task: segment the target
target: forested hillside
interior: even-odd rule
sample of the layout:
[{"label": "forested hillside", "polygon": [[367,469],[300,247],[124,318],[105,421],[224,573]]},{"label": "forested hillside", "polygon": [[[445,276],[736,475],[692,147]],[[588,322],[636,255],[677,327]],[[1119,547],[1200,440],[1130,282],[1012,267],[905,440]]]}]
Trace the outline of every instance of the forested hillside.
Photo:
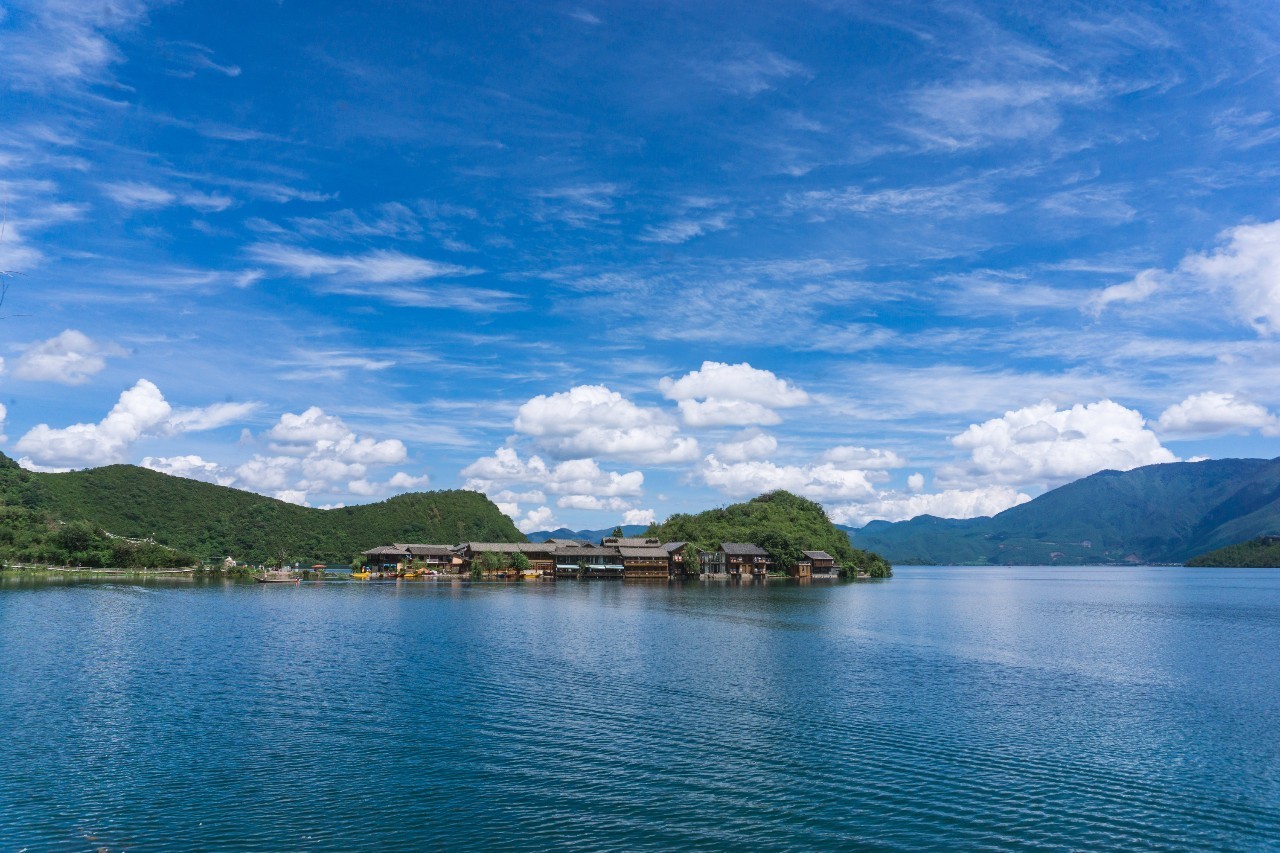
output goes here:
[{"label": "forested hillside", "polygon": [[835,557],[838,564],[871,573],[873,577],[891,575],[891,565],[878,555],[852,547],[847,536],[833,525],[820,505],[782,490],[762,495],[750,501],[696,514],[675,514],[661,524],[651,525],[645,535],[660,537],[664,542],[684,541],[706,550],[714,549],[722,542],[754,543],[769,551],[777,566],[793,565],[803,550],[823,550]]},{"label": "forested hillside", "polygon": [[0,557],[21,561],[58,561],[57,532],[68,522],[85,522],[93,530],[130,538],[152,538],[158,543],[204,559],[231,557],[252,562],[297,561],[348,562],[357,553],[373,546],[395,542],[453,543],[464,540],[525,541],[514,525],[486,496],[465,490],[406,494],[375,504],[327,510],[302,507],[247,492],[176,477],[133,466],[119,465],[66,473],[49,474],[26,472],[0,453]]},{"label": "forested hillside", "polygon": [[1280,567],[1280,542],[1272,535],[1224,547],[1195,557],[1186,561],[1186,565],[1192,567],[1218,567],[1271,568]]}]

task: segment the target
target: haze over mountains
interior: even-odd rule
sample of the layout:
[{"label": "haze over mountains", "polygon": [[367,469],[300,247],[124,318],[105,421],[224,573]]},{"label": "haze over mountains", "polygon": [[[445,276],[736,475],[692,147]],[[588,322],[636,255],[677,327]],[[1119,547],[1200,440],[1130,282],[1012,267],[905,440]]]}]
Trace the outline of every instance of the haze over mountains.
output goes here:
[{"label": "haze over mountains", "polygon": [[1224,459],[1145,466],[1125,472],[1104,471],[1047,492],[1036,499],[993,516],[960,520],[923,516],[899,523],[873,522],[849,534],[856,547],[874,550],[896,564],[1060,564],[1177,563],[1210,550],[1280,530],[1280,459]]}]

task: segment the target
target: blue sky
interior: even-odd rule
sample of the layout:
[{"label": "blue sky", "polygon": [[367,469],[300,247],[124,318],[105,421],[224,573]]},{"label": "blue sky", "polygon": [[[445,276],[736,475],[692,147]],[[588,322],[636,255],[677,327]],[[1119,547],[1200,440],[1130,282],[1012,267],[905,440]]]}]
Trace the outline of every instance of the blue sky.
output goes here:
[{"label": "blue sky", "polygon": [[409,489],[470,487],[487,492],[526,530],[646,521],[785,488],[819,499],[837,521],[990,514],[1093,471],[1182,459],[1278,455],[1280,364],[1280,113],[1280,13],[1266,4],[1064,4],[1048,10],[990,3],[350,3],[0,0],[0,191],[5,209],[0,268],[9,272],[0,328],[1,450],[35,469],[59,469],[128,462],[320,506],[375,501]]}]

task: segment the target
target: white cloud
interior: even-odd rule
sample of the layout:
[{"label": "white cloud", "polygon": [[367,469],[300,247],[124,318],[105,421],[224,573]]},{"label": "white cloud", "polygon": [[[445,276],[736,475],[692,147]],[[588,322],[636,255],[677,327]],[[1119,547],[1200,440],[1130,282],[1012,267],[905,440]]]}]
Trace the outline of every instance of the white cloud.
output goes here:
[{"label": "white cloud", "polygon": [[623,525],[649,525],[654,523],[656,518],[655,511],[651,509],[633,509],[625,512],[623,516]]},{"label": "white cloud", "polygon": [[558,526],[553,511],[548,507],[542,506],[529,511],[525,517],[516,521],[517,528],[524,533],[545,529],[551,529]]},{"label": "white cloud", "polygon": [[418,476],[412,476],[404,472],[397,472],[386,482],[389,488],[399,490],[415,490],[424,488],[430,484],[430,477],[425,474]]},{"label": "white cloud", "polygon": [[733,497],[747,497],[775,490],[782,489],[817,500],[848,499],[864,498],[875,493],[866,472],[842,468],[829,462],[815,465],[778,465],[771,461],[763,460],[726,463],[709,453],[699,468],[699,473],[706,484]]},{"label": "white cloud", "polygon": [[512,485],[530,484],[555,495],[593,495],[599,497],[627,497],[641,495],[645,476],[639,471],[624,473],[602,470],[593,459],[567,460],[549,468],[539,456],[530,456],[527,461],[521,460],[515,448],[503,447],[496,450],[493,456],[480,458],[462,470],[461,474],[468,479],[465,488],[492,494]]},{"label": "white cloud", "polygon": [[103,465],[123,462],[130,446],[145,434],[157,432],[167,421],[172,410],[158,388],[148,380],[140,379],[133,388],[123,392],[116,404],[102,421],[95,424],[77,424],[56,430],[43,423],[33,428],[20,438],[15,447],[20,452],[28,454],[37,464],[74,467]]},{"label": "white cloud", "polygon": [[735,440],[717,445],[714,452],[717,458],[725,462],[733,463],[766,458],[772,455],[778,447],[776,439],[771,435],[758,430],[750,430],[738,435]]},{"label": "white cloud", "polygon": [[232,423],[241,422],[262,406],[257,402],[224,402],[202,407],[176,410],[165,426],[168,432],[179,433],[213,430]]},{"label": "white cloud", "polygon": [[917,472],[910,475],[907,480],[908,489],[913,492],[919,492],[923,490],[925,483],[925,479],[922,473]]},{"label": "white cloud", "polygon": [[906,465],[907,461],[895,452],[877,449],[871,449],[855,446],[839,446],[829,449],[823,456],[823,460],[848,468],[854,468],[866,470],[875,470],[899,468]]},{"label": "white cloud", "polygon": [[631,509],[631,504],[617,497],[602,499],[592,495],[564,495],[557,500],[557,506],[561,508],[596,511],[621,511]]},{"label": "white cloud", "polygon": [[587,386],[583,385],[558,394],[534,396],[519,408],[514,423],[516,432],[534,437],[538,445],[556,457],[574,459],[600,456],[605,458],[657,464],[691,460],[697,457],[698,447],[696,440],[678,435],[679,428],[666,413],[654,408],[641,407],[603,385]]},{"label": "white cloud", "polygon": [[1163,434],[1180,438],[1209,436],[1257,430],[1268,436],[1280,435],[1280,419],[1262,406],[1243,399],[1234,394],[1215,392],[1206,392],[1191,396],[1165,410],[1158,419],[1155,427]]},{"label": "white cloud", "polygon": [[1238,313],[1260,333],[1270,334],[1280,330],[1280,220],[1268,223],[1241,226],[1222,232],[1218,238],[1226,243],[1211,253],[1188,255],[1179,266],[1180,270],[1200,280],[1213,289],[1227,289],[1232,293]]},{"label": "white cloud", "polygon": [[256,244],[248,248],[248,254],[257,261],[275,267],[289,275],[300,278],[339,276],[358,282],[375,283],[413,282],[445,276],[473,275],[481,270],[433,261],[393,251],[373,251],[360,255],[333,255],[280,244]]},{"label": "white cloud", "polygon": [[922,120],[909,128],[929,146],[949,150],[1048,136],[1060,125],[1062,105],[1091,101],[1100,94],[1095,87],[1076,83],[1028,80],[970,80],[924,88],[914,94],[908,102]]},{"label": "white cloud", "polygon": [[0,442],[7,441],[7,437],[3,433],[5,421],[7,417],[7,408],[2,404],[0,404]]},{"label": "white cloud", "polygon": [[693,66],[700,76],[719,88],[734,94],[753,96],[774,87],[777,82],[793,76],[809,76],[808,70],[801,64],[754,44],[739,44],[731,51],[716,60],[694,62]]},{"label": "white cloud", "polygon": [[781,419],[774,410],[804,405],[811,401],[805,391],[778,377],[770,371],[753,368],[749,363],[731,364],[707,361],[700,368],[677,379],[665,376],[658,385],[666,398],[677,401],[686,425],[698,427],[759,424],[768,425],[779,423]]},{"label": "white cloud", "polygon": [[218,463],[206,460],[196,454],[168,457],[158,457],[148,456],[143,458],[140,463],[142,467],[170,475],[228,486],[234,482],[234,476]]},{"label": "white cloud", "polygon": [[678,406],[685,424],[697,428],[724,426],[745,426],[753,424],[767,426],[775,425],[781,422],[781,417],[774,411],[760,404],[748,401],[708,399],[704,401],[688,400],[679,401]]},{"label": "white cloud", "polygon": [[1161,445],[1157,436],[1146,427],[1142,414],[1107,400],[1059,411],[1050,401],[1008,412],[1004,416],[973,425],[950,440],[955,447],[970,451],[970,461],[962,466],[945,466],[938,471],[939,480],[945,484],[970,484],[976,480],[989,484],[1055,486],[1107,469],[1126,470],[1145,465],[1177,461],[1177,457]]},{"label": "white cloud", "polygon": [[308,499],[308,493],[304,490],[298,490],[286,489],[278,491],[271,495],[278,500],[303,506],[310,506]]},{"label": "white cloud", "polygon": [[33,343],[26,347],[15,363],[13,373],[16,378],[32,381],[49,381],[72,385],[82,384],[106,367],[105,354],[119,352],[113,348],[103,347],[78,330],[68,329],[52,338]]},{"label": "white cloud", "polygon": [[130,208],[149,209],[166,207],[176,202],[177,197],[174,193],[157,186],[138,182],[115,182],[102,184],[101,189],[111,199],[122,206]]},{"label": "white cloud", "polygon": [[860,527],[873,520],[899,521],[927,514],[944,518],[968,518],[992,515],[1030,500],[1030,496],[1009,486],[994,485],[964,490],[947,490],[932,494],[917,494],[881,493],[865,501],[830,508],[829,514],[834,522]]},{"label": "white cloud", "polygon": [[1145,270],[1137,275],[1132,281],[1104,288],[1089,300],[1087,307],[1090,313],[1097,317],[1109,304],[1121,302],[1141,302],[1153,295],[1160,287],[1162,274],[1156,270]]},{"label": "white cloud", "polygon": [[0,66],[0,74],[22,89],[43,91],[53,86],[101,80],[110,65],[122,60],[123,56],[107,37],[112,31],[131,28],[145,18],[151,3],[140,0],[114,0],[110,3],[81,2],[77,0],[45,0],[39,3],[27,4],[22,15],[0,27],[0,54],[7,58]]}]

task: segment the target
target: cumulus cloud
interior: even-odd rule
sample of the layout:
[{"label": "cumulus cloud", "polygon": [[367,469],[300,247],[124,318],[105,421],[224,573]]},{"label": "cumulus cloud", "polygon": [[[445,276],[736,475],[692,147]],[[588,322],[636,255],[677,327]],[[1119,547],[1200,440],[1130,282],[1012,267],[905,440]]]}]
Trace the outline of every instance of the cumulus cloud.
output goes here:
[{"label": "cumulus cloud", "polygon": [[772,455],[778,447],[775,437],[759,430],[748,430],[738,435],[735,440],[717,445],[715,449],[715,456],[723,462],[733,463],[766,458]]},{"label": "cumulus cloud", "polygon": [[666,398],[677,401],[686,425],[699,427],[761,424],[770,425],[780,422],[776,409],[806,405],[810,400],[809,394],[769,371],[753,368],[749,363],[731,364],[707,361],[699,368],[677,379],[665,376],[658,385]]},{"label": "cumulus cloud", "polygon": [[514,447],[497,448],[493,456],[479,458],[461,471],[462,475],[468,478],[464,488],[491,494],[514,485],[534,485],[551,494],[560,495],[589,495],[599,497],[622,497],[637,496],[642,493],[644,474],[639,471],[624,473],[602,470],[593,459],[568,460],[550,467],[538,456],[534,455],[523,461]]},{"label": "cumulus cloud", "polygon": [[105,354],[115,354],[118,350],[100,345],[78,330],[68,329],[52,338],[30,344],[23,351],[14,365],[13,373],[16,378],[32,381],[48,381],[71,385],[83,384],[91,377],[103,370],[106,364]]},{"label": "cumulus cloud", "polygon": [[654,523],[656,518],[655,511],[651,509],[633,509],[623,513],[623,525],[649,525]]},{"label": "cumulus cloud", "polygon": [[943,484],[972,484],[975,480],[987,484],[1056,486],[1106,469],[1126,470],[1145,465],[1178,461],[1176,456],[1161,445],[1159,438],[1147,428],[1142,414],[1108,400],[1059,410],[1048,400],[972,426],[951,439],[953,446],[971,453],[967,464],[940,467],[938,475]]},{"label": "cumulus cloud", "polygon": [[888,492],[878,494],[865,501],[831,507],[828,513],[834,522],[860,527],[873,520],[897,521],[928,515],[946,518],[968,518],[992,515],[1030,500],[1030,496],[1009,486],[996,485],[964,490],[953,489],[931,494],[904,494]]},{"label": "cumulus cloud", "polygon": [[531,510],[522,518],[516,520],[516,526],[521,532],[526,533],[544,529],[549,529],[559,526],[550,507],[542,506]]},{"label": "cumulus cloud", "polygon": [[719,460],[713,452],[705,458],[699,468],[699,474],[707,485],[733,497],[747,497],[774,490],[782,489],[817,500],[864,498],[874,493],[874,489],[865,471],[843,468],[830,462],[813,465],[779,465],[769,460],[758,460],[730,463]]},{"label": "cumulus cloud", "polygon": [[857,446],[837,446],[825,452],[823,460],[845,467],[872,470],[891,469],[903,467],[907,464],[906,460],[893,451],[865,448]]},{"label": "cumulus cloud", "polygon": [[910,475],[907,480],[908,489],[912,492],[919,492],[923,490],[925,483],[925,479],[922,473],[917,472]]},{"label": "cumulus cloud", "polygon": [[1280,221],[1260,224],[1239,226],[1221,233],[1218,238],[1225,244],[1210,253],[1189,255],[1181,263],[1179,269],[1200,279],[1212,288],[1229,290],[1233,295],[1238,313],[1260,333],[1270,334],[1280,329]]},{"label": "cumulus cloud", "polygon": [[206,460],[196,454],[162,457],[145,456],[140,463],[142,467],[170,475],[212,483],[229,487],[234,481],[234,476],[218,463]]},{"label": "cumulus cloud", "polygon": [[1201,437],[1257,430],[1268,436],[1280,435],[1280,419],[1262,406],[1231,394],[1212,391],[1190,396],[1165,410],[1160,416],[1155,426],[1161,434],[1180,438]]},{"label": "cumulus cloud", "polygon": [[533,437],[538,446],[557,458],[578,459],[594,457],[658,464],[694,460],[698,452],[697,440],[679,435],[679,428],[667,414],[655,408],[641,407],[603,385],[584,385],[559,393],[534,397],[519,407],[513,428],[519,433]]},{"label": "cumulus cloud", "polygon": [[403,472],[396,472],[387,482],[388,487],[395,490],[413,490],[425,488],[430,482],[430,477],[427,475],[413,476]]},{"label": "cumulus cloud", "polygon": [[102,421],[92,424],[82,423],[59,429],[41,423],[30,430],[17,441],[16,450],[29,455],[37,464],[73,467],[102,465],[123,462],[128,448],[145,434],[157,432],[168,420],[172,409],[157,387],[148,380],[140,379],[134,386],[121,394],[118,401]]},{"label": "cumulus cloud", "polygon": [[1272,334],[1280,329],[1280,220],[1274,222],[1236,226],[1218,234],[1219,246],[1212,251],[1187,254],[1173,271],[1146,269],[1130,282],[1106,288],[1091,300],[1090,307],[1096,315],[1110,302],[1143,300],[1173,280],[1214,292],[1230,293],[1236,314],[1261,334]]},{"label": "cumulus cloud", "polygon": [[621,511],[630,509],[631,504],[617,497],[604,499],[590,495],[564,495],[557,500],[557,507],[582,510],[601,511]]}]

